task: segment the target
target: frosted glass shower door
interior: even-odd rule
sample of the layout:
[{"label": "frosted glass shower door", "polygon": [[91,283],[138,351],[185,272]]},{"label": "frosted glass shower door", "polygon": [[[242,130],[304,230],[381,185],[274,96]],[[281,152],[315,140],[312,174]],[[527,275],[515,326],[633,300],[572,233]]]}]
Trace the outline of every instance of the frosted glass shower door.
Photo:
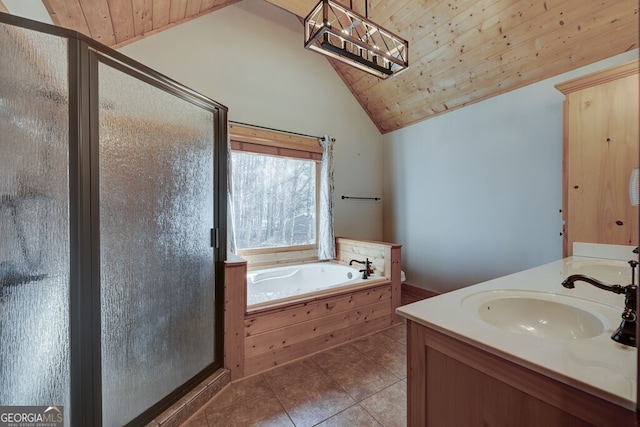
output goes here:
[{"label": "frosted glass shower door", "polygon": [[125,425],[214,362],[214,254],[211,243],[214,209],[214,113],[168,92],[160,85],[130,72],[114,63],[100,59],[98,63],[99,123],[98,163],[99,167],[99,248],[101,311],[103,425],[108,426]]},{"label": "frosted glass shower door", "polygon": [[56,36],[35,32],[1,23],[0,28],[0,149],[0,406],[63,406],[66,426],[70,425],[70,309],[69,142],[68,50],[66,40]]}]

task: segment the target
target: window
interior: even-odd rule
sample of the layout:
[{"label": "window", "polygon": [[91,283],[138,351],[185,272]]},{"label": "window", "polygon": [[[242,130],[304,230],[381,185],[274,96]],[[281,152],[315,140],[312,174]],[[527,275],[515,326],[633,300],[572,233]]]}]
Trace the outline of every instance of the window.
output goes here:
[{"label": "window", "polygon": [[[236,246],[239,251],[251,249],[261,252],[271,252],[285,248],[293,250],[317,247],[316,232],[319,184],[318,177],[322,150],[317,141],[305,137],[305,144],[290,141],[291,136],[267,132],[269,135],[260,134],[260,138],[255,136],[239,135],[238,127],[234,125],[230,129],[232,141],[231,147],[233,208]],[[253,133],[266,131],[252,129]],[[284,142],[279,140],[284,137],[288,139]]]},{"label": "window", "polygon": [[232,151],[232,161],[234,208],[234,217],[236,244],[238,249],[251,249],[273,247],[281,247],[316,244],[316,204],[317,196],[316,161],[305,160],[271,156],[252,153]]}]

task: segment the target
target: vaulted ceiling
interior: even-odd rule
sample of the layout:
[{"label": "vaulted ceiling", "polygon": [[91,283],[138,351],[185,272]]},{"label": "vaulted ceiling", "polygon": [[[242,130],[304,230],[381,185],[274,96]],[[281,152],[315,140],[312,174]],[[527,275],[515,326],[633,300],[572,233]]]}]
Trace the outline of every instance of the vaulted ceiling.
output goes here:
[{"label": "vaulted ceiling", "polygon": [[[434,116],[639,47],[640,34],[638,0],[369,0],[367,6],[368,18],[409,41],[409,69],[399,75],[383,80],[330,59],[332,65],[381,132],[386,133]],[[76,30],[112,47],[120,46],[237,2],[239,0],[42,0],[55,25]],[[265,0],[303,19],[311,10],[318,0]],[[339,1],[364,15],[366,0],[346,1]],[[6,10],[0,0],[0,12]]]}]

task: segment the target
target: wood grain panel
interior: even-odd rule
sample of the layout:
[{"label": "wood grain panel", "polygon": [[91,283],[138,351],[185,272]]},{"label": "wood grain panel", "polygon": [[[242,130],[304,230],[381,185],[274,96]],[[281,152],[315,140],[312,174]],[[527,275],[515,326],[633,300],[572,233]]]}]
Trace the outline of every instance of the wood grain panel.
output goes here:
[{"label": "wood grain panel", "polygon": [[124,2],[117,0],[107,0],[111,17],[111,21],[114,29],[115,43],[121,43],[134,37],[135,35],[134,23],[135,21],[132,2]]},{"label": "wood grain panel", "polygon": [[249,265],[249,270],[253,270],[274,267],[282,266],[290,264],[296,264],[314,262],[318,260],[317,255],[317,249],[313,248],[314,249],[289,251],[281,251],[266,253],[254,252],[250,250],[238,251],[240,255],[248,261]]},{"label": "wood grain panel", "polygon": [[[547,10],[539,2],[526,7],[524,2],[515,2],[504,12],[496,14],[486,2],[478,2],[474,9],[476,18],[488,10],[490,15],[480,23],[472,18],[461,21],[474,24],[463,34],[448,31],[438,33],[435,29],[410,46],[410,69],[393,79],[397,83],[391,84],[392,79],[378,82],[361,71],[342,66],[335,66],[362,105],[383,132],[421,120],[426,115],[436,115],[556,74],[561,70],[567,70],[610,56],[612,49],[621,52],[637,45],[638,28],[636,8],[630,0],[613,4],[609,2],[585,2],[574,8],[569,2],[546,2]],[[544,43],[572,60],[548,65],[544,58],[533,62],[540,47],[535,40],[546,35],[553,26],[559,27],[554,39]],[[577,40],[591,40],[591,33],[597,33],[599,39],[609,40],[609,45],[587,48],[587,44],[577,46],[577,51],[585,53],[584,60],[574,60],[580,58],[572,48]],[[581,16],[587,23],[590,19],[606,24],[609,32],[620,27],[621,22],[629,23],[625,33],[603,37],[604,27],[594,27],[578,22]],[[481,89],[486,88],[489,95],[484,96],[481,91],[471,91],[471,96],[462,97],[463,101],[456,100],[458,93],[469,87]],[[511,60],[501,59],[498,48],[520,54]],[[486,64],[487,52],[497,58],[489,69]],[[533,70],[525,76],[517,71],[524,66]],[[531,45],[521,46],[523,39],[529,40]],[[455,27],[458,17],[454,17],[451,27]],[[495,51],[482,52],[488,48]],[[464,83],[471,79],[469,86]]]},{"label": "wood grain panel", "polygon": [[187,3],[185,11],[185,15],[186,17],[190,17],[198,14],[201,12],[202,0],[188,0]]},{"label": "wood grain panel", "polygon": [[408,426],[426,426],[426,388],[425,384],[426,380],[426,350],[427,346],[426,335],[422,326],[412,321],[407,320],[407,352],[407,416]]},{"label": "wood grain panel", "polygon": [[[146,37],[153,35],[171,28],[199,17],[207,13],[210,13],[218,9],[240,1],[241,0],[230,0],[226,1],[214,0],[215,5],[209,9],[205,9],[201,6],[202,11],[198,13],[189,16],[185,14],[185,17],[176,21],[170,21],[169,18],[170,10],[163,9],[164,5],[156,6],[155,0],[151,0],[152,2],[151,14],[149,15],[151,18],[151,29],[146,31],[142,34],[137,34],[133,37],[125,41],[116,44],[110,47],[117,49],[131,43]],[[162,15],[160,18],[153,18],[158,12]],[[134,15],[138,17],[138,13],[134,9]],[[195,9],[197,1],[191,6]],[[161,25],[161,23],[166,21],[166,25]],[[152,13],[155,9],[156,14]],[[157,23],[158,27],[154,27]],[[206,0],[203,0],[203,5]],[[206,2],[211,4],[211,1]],[[187,7],[190,7],[188,2]]]},{"label": "wood grain panel", "polygon": [[91,32],[87,23],[81,6],[79,0],[43,0],[43,3],[50,15],[54,24],[58,26],[74,30],[80,32],[85,35],[91,36]]},{"label": "wood grain panel", "polygon": [[170,18],[171,0],[153,0],[153,11],[152,15],[153,23],[153,29],[160,29],[170,24]]},{"label": "wood grain panel", "polygon": [[231,1],[227,0],[202,0],[201,5],[201,12],[205,12],[211,9],[216,9],[235,3],[241,0],[235,0]]},{"label": "wood grain panel", "polygon": [[[499,82],[500,86],[508,87],[512,85],[506,78],[519,79],[518,73],[525,67],[542,71],[544,76],[552,76],[558,68],[558,64],[545,64],[548,57],[558,52],[567,53],[566,46],[577,39],[590,40],[589,26],[575,32],[568,32],[560,24],[550,20],[548,15],[541,14],[528,21],[517,21],[525,27],[521,31],[511,30],[509,37],[505,33],[510,25],[517,25],[514,19],[498,20],[491,26],[480,31],[474,28],[466,32],[454,41],[458,47],[446,45],[438,49],[435,45],[427,46],[432,51],[423,55],[418,63],[411,63],[416,67],[423,67],[430,71],[417,78],[409,73],[400,74],[397,84],[403,86],[410,85],[420,91],[427,91],[430,98],[440,93],[444,94],[443,100],[451,99],[451,94],[445,91],[453,89],[457,92],[471,88],[491,87],[491,91],[497,91],[493,81]],[[608,19],[627,20],[637,23],[632,17],[625,15],[629,7],[623,3],[619,6],[606,9]],[[403,99],[401,104],[410,107],[424,101],[426,93],[418,94]],[[374,115],[380,113],[386,106],[385,100],[379,98],[376,105],[369,102],[366,107]],[[603,12],[598,8],[587,12],[583,15],[576,11],[566,14],[575,15],[575,19],[585,19],[592,13]],[[566,13],[562,10],[553,9],[546,12],[561,16]],[[455,78],[463,71],[467,77],[463,80]],[[354,87],[356,91],[362,89],[355,82]],[[517,10],[506,10],[520,16]],[[591,18],[595,21],[602,23],[602,19]],[[456,103],[449,101],[449,109]],[[534,27],[543,33],[533,31]],[[544,67],[551,71],[546,73]],[[562,37],[570,37],[567,41]],[[595,29],[602,30],[601,26]]]},{"label": "wood grain panel", "polygon": [[187,0],[171,0],[169,18],[170,22],[176,22],[181,20],[185,18],[187,2]]},{"label": "wood grain panel", "polygon": [[[386,133],[418,122],[638,47],[640,32],[637,0],[549,0],[543,1],[511,0],[452,0],[444,3],[427,0],[373,0],[368,2],[368,15],[370,19],[409,41],[409,68],[399,75],[383,80],[333,60],[329,62],[380,131]],[[55,24],[82,32],[110,46],[118,47],[236,2],[230,0],[43,0]],[[267,0],[272,4],[303,18],[316,6],[317,0]],[[353,4],[354,10],[362,14],[365,3],[340,1],[344,5]]]},{"label": "wood grain panel", "polygon": [[315,353],[382,330],[391,326],[391,316],[385,316],[370,321],[351,328],[346,328],[322,335],[306,341],[300,345],[279,348],[257,356],[245,359],[245,375],[252,375],[263,371],[286,363],[295,359]]},{"label": "wood grain panel", "polygon": [[573,242],[581,242],[632,245],[638,245],[638,207],[629,203],[628,186],[631,170],[638,167],[639,110],[638,101],[640,94],[638,83],[639,62],[637,60],[623,65],[562,84],[556,86],[565,93],[565,135],[564,150],[566,158],[564,168],[563,212],[566,238],[563,254],[571,256]]},{"label": "wood grain panel", "polygon": [[80,4],[82,8],[87,24],[91,32],[90,36],[95,40],[108,46],[115,44],[115,35],[110,13],[109,6],[106,0],[80,0]]},{"label": "wood grain panel", "polygon": [[356,326],[384,316],[388,319],[391,314],[390,299],[373,304],[357,304],[357,308],[324,316],[320,318],[288,325],[259,334],[247,336],[245,340],[245,357],[249,358],[278,349],[301,344],[308,340],[331,333],[335,331]]},{"label": "wood grain panel", "polygon": [[[355,260],[364,261],[368,258],[375,273],[379,275],[391,279],[391,271],[389,271],[390,264],[387,263],[391,261],[391,249],[394,244],[386,244],[378,242],[370,242],[359,240],[354,240],[343,238],[336,238],[336,259],[340,262],[348,265],[351,260]],[[362,268],[362,264],[354,264],[357,268]]]},{"label": "wood grain panel", "polygon": [[231,371],[231,377],[233,381],[244,376],[244,317],[246,309],[246,302],[247,298],[246,293],[246,277],[247,269],[246,262],[240,261],[231,262],[227,261],[225,264],[225,290],[224,341],[224,366]]},{"label": "wood grain panel", "polygon": [[398,324],[402,322],[402,318],[396,313],[396,308],[401,305],[402,296],[401,273],[402,264],[401,257],[401,247],[391,247],[391,256],[386,260],[385,271],[389,271],[392,284],[391,294],[392,302],[392,324]]},{"label": "wood grain panel", "polygon": [[153,30],[153,0],[132,0],[133,17],[134,35],[136,36],[141,36]]},{"label": "wood grain panel", "polygon": [[254,336],[272,330],[281,328],[290,325],[320,318],[327,315],[332,314],[339,313],[350,310],[362,305],[369,305],[384,301],[390,300],[391,296],[391,290],[390,286],[383,286],[370,289],[348,297],[341,296],[289,306],[285,308],[279,308],[268,313],[252,314],[246,316],[244,323],[245,336]]},{"label": "wood grain panel", "polygon": [[520,427],[563,427],[567,426],[578,427],[592,427],[592,424],[578,418],[487,375],[435,350],[428,348],[427,353],[427,405],[426,409],[427,417],[426,426],[478,426],[482,425],[499,426],[507,426],[516,424]]},{"label": "wood grain panel", "polygon": [[229,126],[229,133],[231,140],[236,141],[253,143],[304,151],[308,151],[321,154],[323,153],[323,149],[318,140],[318,139],[293,134],[234,124]]},{"label": "wood grain panel", "polygon": [[[485,76],[481,81],[469,82],[463,81],[455,87],[453,93],[449,87],[431,88],[429,95],[430,103],[425,105],[425,98],[418,96],[411,96],[398,103],[399,107],[397,111],[390,112],[380,125],[386,129],[405,123],[412,123],[420,119],[421,108],[429,108],[435,115],[491,97],[532,83],[534,79],[542,79],[552,77],[558,69],[571,69],[604,59],[608,56],[602,53],[613,47],[610,39],[594,34],[592,38],[579,41],[581,45],[593,47],[589,50],[585,49],[583,56],[575,56],[560,47],[551,52],[547,56],[535,58],[528,62],[523,60],[504,63],[500,58],[493,58],[481,64],[471,68],[468,72],[477,75]],[[628,40],[629,46],[638,47],[637,40]],[[638,25],[634,22],[628,24],[628,28],[634,28]],[[508,75],[512,78],[502,77]],[[389,109],[382,107],[385,111]]]},{"label": "wood grain panel", "polygon": [[[305,18],[311,11],[314,6],[319,2],[315,0],[265,0],[270,3],[275,5],[294,14],[301,18]],[[338,2],[343,4],[348,5],[347,3],[343,2]]]}]

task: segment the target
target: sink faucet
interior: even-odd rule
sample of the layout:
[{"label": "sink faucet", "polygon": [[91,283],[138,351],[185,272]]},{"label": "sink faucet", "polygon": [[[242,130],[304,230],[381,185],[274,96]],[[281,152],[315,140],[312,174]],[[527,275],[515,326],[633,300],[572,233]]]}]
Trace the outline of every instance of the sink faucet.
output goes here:
[{"label": "sink faucet", "polygon": [[621,316],[622,320],[618,329],[612,334],[611,338],[617,342],[629,346],[636,347],[636,327],[637,311],[636,313],[637,287],[635,284],[635,268],[639,263],[632,259],[629,264],[632,268],[632,283],[626,286],[622,286],[617,284],[611,285],[607,285],[596,279],[580,274],[571,275],[562,282],[562,286],[568,289],[572,289],[575,287],[574,283],[578,281],[583,281],[604,290],[619,294],[625,294],[625,307]]},{"label": "sink faucet", "polygon": [[365,270],[358,270],[363,273],[363,279],[368,279],[370,275],[374,274],[373,273],[373,269],[371,267],[371,263],[367,257],[365,261],[356,260],[354,259],[350,260],[349,265],[351,266],[354,262],[365,265]]}]

